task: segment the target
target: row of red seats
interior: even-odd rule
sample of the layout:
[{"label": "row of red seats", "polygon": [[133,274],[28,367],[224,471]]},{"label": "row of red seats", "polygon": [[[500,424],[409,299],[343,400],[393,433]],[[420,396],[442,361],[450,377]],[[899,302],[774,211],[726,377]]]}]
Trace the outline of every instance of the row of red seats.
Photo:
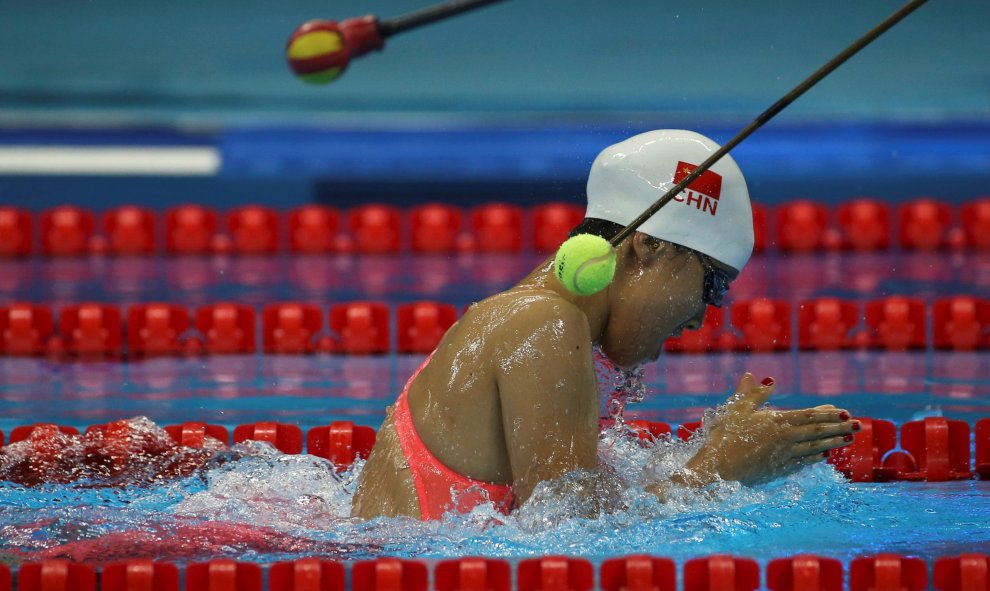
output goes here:
[{"label": "row of red seats", "polygon": [[[357,252],[362,253],[396,253],[404,243],[404,228],[410,229],[409,248],[418,253],[466,251],[495,252],[516,252],[522,250],[524,209],[518,206],[494,203],[476,207],[469,212],[469,229],[464,228],[464,211],[457,206],[430,204],[414,207],[407,212],[397,207],[373,204],[355,207],[343,215],[335,208],[311,205],[289,210],[284,221],[279,211],[269,207],[249,205],[227,211],[225,229],[221,229],[217,210],[203,206],[185,205],[167,210],[164,215],[164,250],[170,254],[238,253],[245,254],[271,254],[282,248],[283,232],[291,253]],[[124,206],[106,211],[102,217],[101,231],[97,233],[94,213],[88,210],[66,205],[41,212],[41,252],[46,255],[62,256],[109,252],[115,254],[151,254],[159,250],[159,220],[155,211],[137,206]],[[549,203],[532,208],[531,245],[538,251],[552,252],[565,240],[568,233],[583,217],[584,208],[564,203]],[[0,206],[0,256],[24,256],[33,252],[32,215],[26,210]],[[345,219],[346,232],[341,229],[341,217]]]},{"label": "row of red seats", "polygon": [[[183,354],[249,354],[257,351],[256,312],[253,306],[226,302],[199,307],[193,314],[184,306],[165,303],[136,304],[128,309],[126,319],[126,341],[128,354],[134,357]],[[392,350],[389,306],[381,303],[355,302],[329,306],[327,326],[320,306],[290,302],[266,306],[262,312],[262,346],[265,353],[288,354],[322,353],[370,354],[386,353]],[[84,357],[117,357],[123,353],[124,334],[121,309],[109,304],[87,303],[62,307],[59,311],[57,332],[51,307],[24,303],[0,307],[0,354],[13,355],[67,354]],[[397,305],[396,310],[398,336],[396,350],[401,353],[427,353],[433,350],[447,329],[457,320],[457,310],[453,305],[430,302]]]},{"label": "row of red seats", "polygon": [[[595,567],[587,558],[547,556],[518,560],[513,586],[511,562],[504,559],[469,557],[432,562],[388,557],[354,562],[350,567],[350,586],[346,586],[345,567],[340,563],[318,558],[308,558],[279,562],[264,567],[255,563],[218,559],[185,565],[185,591],[377,591],[428,591],[431,565],[434,591],[590,591],[595,588]],[[598,588],[609,591],[753,591],[759,588],[780,591],[921,591],[929,588],[929,568],[924,559],[893,554],[878,554],[856,557],[849,562],[848,588],[844,580],[845,569],[838,559],[811,555],[798,555],[770,560],[763,573],[757,560],[729,555],[713,555],[686,560],[681,570],[681,588],[677,584],[677,567],[673,559],[646,555],[633,555],[604,560],[598,570]],[[102,566],[99,582],[101,591],[180,591],[179,567],[171,563],[130,559]],[[96,569],[87,565],[55,560],[22,564],[17,571],[18,591],[94,591],[97,587]],[[935,559],[931,584],[937,591],[986,591],[990,556],[976,553]],[[0,591],[13,589],[10,569],[0,563]],[[761,573],[766,579],[761,587]]]},{"label": "row of red seats", "polygon": [[[897,429],[891,421],[857,417],[862,427],[850,445],[829,454],[829,462],[853,481],[862,482],[905,480],[939,481],[967,479],[975,476],[990,480],[990,418],[980,419],[973,428],[975,439],[975,460],[971,467],[970,442],[970,426],[966,422],[931,416],[923,420],[906,422],[901,428],[900,448],[897,449]],[[350,466],[356,458],[367,458],[375,442],[376,433],[371,427],[355,426],[351,421],[336,421],[327,426],[314,427],[305,434],[306,453],[330,460],[341,469]],[[302,430],[296,425],[273,422],[259,422],[237,426],[232,434],[234,444],[249,440],[267,441],[285,454],[302,454],[304,439]],[[185,447],[202,448],[207,437],[229,446],[230,435],[225,426],[188,422],[163,428],[175,443]],[[29,440],[38,454],[56,454],[59,450],[50,443],[57,434],[80,435],[76,428],[51,424],[35,424],[16,427],[11,431],[9,444]],[[127,452],[117,454],[117,462],[127,462],[127,454],[148,453],[146,449],[132,448],[132,442],[141,440],[133,434],[134,424],[126,419],[112,423],[87,426],[86,433],[100,431],[102,446],[114,445],[115,440],[124,443],[116,447]],[[674,434],[671,426],[665,422],[630,420],[626,424],[644,442]],[[675,436],[686,442],[701,426],[701,420],[678,425]],[[3,443],[3,435],[0,431],[0,447]]]},{"label": "row of red seats", "polygon": [[[305,435],[297,425],[273,422],[262,422],[240,425],[233,430],[233,444],[249,440],[264,441],[286,454],[299,454],[303,452],[303,443],[308,454],[329,460],[339,469],[346,469],[358,458],[366,459],[375,443],[376,433],[372,427],[354,425],[351,421],[335,421],[328,425],[310,428]],[[145,446],[134,421],[121,420],[110,423],[87,426],[85,434],[99,432],[101,446],[113,449],[112,460],[116,467],[122,467],[135,455],[161,454],[167,451],[158,446],[152,448]],[[63,436],[79,436],[80,432],[75,427],[46,423],[17,426],[11,431],[8,444],[29,441],[33,453],[44,459],[61,453],[59,441],[67,445]],[[182,424],[165,426],[164,430],[175,444],[190,448],[202,448],[208,444],[231,445],[231,435],[225,426],[198,422],[187,422]],[[0,447],[3,447],[3,432],[0,430]],[[44,460],[37,465],[45,465]]]},{"label": "row of red seats", "polygon": [[[518,252],[524,247],[524,227],[530,227],[529,245],[538,252],[553,252],[584,215],[581,206],[564,203],[549,203],[526,209],[513,205],[494,203],[473,208],[467,215],[457,206],[438,204],[417,205],[407,211],[394,206],[372,204],[351,208],[345,215],[331,207],[311,205],[289,210],[284,221],[276,209],[255,205],[234,208],[226,213],[226,229],[221,231],[217,210],[199,205],[187,205],[169,209],[164,214],[164,251],[171,254],[235,253],[266,254],[279,251],[284,236],[291,253],[355,252],[360,253],[395,253],[407,245],[413,252]],[[771,233],[769,206],[754,205],[756,249],[758,253],[773,245],[782,252],[806,252],[824,250],[878,251],[888,249],[892,241],[892,217],[888,203],[863,197],[839,205],[834,214],[825,204],[801,199],[778,206]],[[149,254],[159,250],[159,224],[156,212],[139,206],[124,206],[104,212],[99,233],[93,212],[74,206],[62,206],[41,212],[41,253],[54,256],[79,255],[88,253]],[[928,197],[902,203],[897,210],[897,236],[900,247],[909,250],[964,249],[990,249],[990,198],[977,199],[960,206],[957,221],[952,206]],[[30,211],[0,206],[0,256],[25,256],[33,252],[33,223]],[[523,222],[531,214],[531,225]]]},{"label": "row of red seats", "polygon": [[[962,351],[990,348],[990,300],[967,296],[956,296],[935,301],[930,310],[922,299],[893,296],[867,302],[862,310],[856,301],[820,297],[798,305],[797,344],[802,350],[829,350],[869,348],[897,351],[925,348],[929,342],[927,327],[930,318],[933,329],[933,348]],[[126,351],[133,357],[185,354],[249,354],[257,351],[256,310],[250,305],[225,302],[200,307],[193,313],[179,304],[155,303],[132,305],[127,312]],[[262,350],[270,354],[303,354],[307,353],[382,354],[392,350],[391,317],[388,305],[369,301],[330,305],[327,326],[320,306],[296,302],[266,305],[262,313]],[[117,357],[123,353],[124,339],[121,310],[115,305],[92,303],[64,306],[59,310],[57,331],[51,307],[26,303],[15,303],[0,307],[0,355],[71,355],[85,357]],[[709,307],[703,328],[669,340],[665,346],[671,352],[741,351],[762,352],[791,350],[793,344],[791,303],[783,300],[760,299],[734,302],[727,313],[731,328],[725,325],[725,310]],[[417,302],[396,306],[397,342],[394,350],[400,353],[430,353],[458,316],[456,306],[434,302]]]},{"label": "row of red seats", "polygon": [[[764,352],[790,350],[795,343],[802,350],[826,351],[859,348],[868,348],[896,351],[925,349],[929,342],[927,322],[932,324],[932,345],[935,349],[964,351],[990,348],[990,299],[967,296],[957,296],[939,299],[929,308],[924,300],[900,296],[891,296],[869,301],[862,305],[855,301],[829,297],[800,302],[797,312],[797,340],[793,338],[791,303],[785,300],[761,299],[734,302],[728,310],[709,307],[703,327],[666,342],[666,350],[672,352],[741,351]],[[726,327],[726,314],[733,330]]]}]

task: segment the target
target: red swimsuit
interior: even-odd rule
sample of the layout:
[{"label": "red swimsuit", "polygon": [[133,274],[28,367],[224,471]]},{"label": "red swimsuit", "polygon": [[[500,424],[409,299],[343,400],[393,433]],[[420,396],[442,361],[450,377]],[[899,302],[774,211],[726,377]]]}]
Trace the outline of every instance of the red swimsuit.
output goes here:
[{"label": "red swimsuit", "polygon": [[416,487],[423,520],[440,519],[445,512],[452,510],[464,514],[481,503],[492,502],[499,511],[507,514],[512,508],[514,496],[511,486],[472,479],[456,472],[446,466],[426,447],[415,428],[408,404],[407,396],[410,386],[432,357],[432,354],[411,377],[396,401],[393,414],[393,424]]}]

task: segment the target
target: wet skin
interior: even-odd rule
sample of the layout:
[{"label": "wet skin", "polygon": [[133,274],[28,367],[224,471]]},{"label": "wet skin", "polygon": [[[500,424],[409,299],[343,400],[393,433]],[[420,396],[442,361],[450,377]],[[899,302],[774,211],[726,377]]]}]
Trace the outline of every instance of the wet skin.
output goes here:
[{"label": "wet skin", "polygon": [[[432,359],[409,387],[408,401],[415,428],[428,449],[446,466],[472,479],[513,486],[517,505],[525,502],[540,481],[556,479],[575,469],[596,469],[599,405],[592,348],[596,342],[614,363],[629,368],[658,358],[665,338],[701,326],[705,313],[702,292],[704,271],[698,256],[638,233],[618,247],[616,276],[610,287],[586,298],[569,293],[555,278],[551,261],[544,262],[513,288],[473,305],[442,339]],[[706,442],[675,483],[699,487],[718,478],[753,483],[775,478],[822,459],[823,451],[848,444],[844,439],[859,427],[844,410],[829,406],[791,411],[759,410],[774,388],[745,374],[718,422],[710,427]],[[390,407],[354,496],[352,516],[364,518],[399,515],[421,517],[412,477],[394,429]],[[648,488],[663,499],[668,481]]]}]

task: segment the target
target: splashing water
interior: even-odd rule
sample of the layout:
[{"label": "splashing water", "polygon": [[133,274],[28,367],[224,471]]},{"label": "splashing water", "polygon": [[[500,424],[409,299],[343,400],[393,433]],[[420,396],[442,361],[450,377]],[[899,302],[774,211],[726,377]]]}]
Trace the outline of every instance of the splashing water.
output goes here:
[{"label": "splashing water", "polygon": [[[317,555],[341,559],[361,559],[383,554],[426,557],[473,555],[516,557],[558,553],[599,558],[643,551],[681,559],[713,553],[757,554],[764,559],[808,551],[842,558],[883,550],[935,556],[952,551],[990,551],[990,492],[984,483],[968,482],[933,485],[853,485],[822,463],[765,486],[747,488],[734,483],[718,483],[701,492],[673,489],[665,504],[643,489],[647,482],[682,467],[699,443],[662,440],[644,448],[621,424],[603,431],[598,449],[604,478],[579,472],[539,485],[528,503],[507,517],[486,506],[436,522],[380,518],[365,522],[350,518],[350,502],[363,462],[339,474],[327,460],[307,455],[284,455],[264,443],[252,442],[214,451],[189,474],[148,479],[146,466],[138,470],[140,485],[120,486],[128,478],[126,469],[113,475],[31,486],[9,482],[0,483],[0,559],[11,563],[58,556],[97,564],[132,556],[185,562],[222,556],[265,562]],[[155,435],[162,430],[144,418],[133,422]]]},{"label": "splashing water", "polygon": [[624,412],[628,403],[639,403],[644,400],[648,392],[648,388],[645,382],[645,366],[640,365],[632,369],[625,369],[617,366],[607,357],[599,346],[595,345],[593,352],[595,372],[599,392],[600,408],[599,413],[600,417],[614,420],[621,423],[624,417]]}]

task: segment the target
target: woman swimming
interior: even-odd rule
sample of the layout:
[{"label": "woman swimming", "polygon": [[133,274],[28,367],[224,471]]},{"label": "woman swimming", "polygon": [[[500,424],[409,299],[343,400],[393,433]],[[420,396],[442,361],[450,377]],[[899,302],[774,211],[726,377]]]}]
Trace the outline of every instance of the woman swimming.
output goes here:
[{"label": "woman swimming", "polygon": [[[555,277],[552,260],[542,264],[512,288],[476,304],[445,335],[435,351],[414,374],[387,415],[354,497],[352,515],[365,518],[402,515],[434,520],[449,510],[466,511],[480,502],[491,502],[504,513],[526,502],[537,485],[579,469],[596,470],[599,408],[592,346],[597,345],[619,367],[632,367],[659,358],[665,338],[701,327],[707,306],[719,306],[730,285],[749,260],[754,243],[751,207],[745,181],[736,163],[728,155],[699,177],[671,204],[618,246],[615,279],[606,290],[584,298],[568,291]],[[760,408],[774,390],[773,380],[745,374],[718,419],[706,424],[700,449],[673,478],[646,487],[663,500],[670,486],[702,487],[719,479],[753,483],[773,479],[822,460],[826,451],[848,444],[859,426],[846,411],[830,405],[787,411]],[[689,131],[661,130],[638,135],[606,149],[596,158],[589,175],[587,218],[573,231],[610,237],[719,147],[706,137]]]}]

